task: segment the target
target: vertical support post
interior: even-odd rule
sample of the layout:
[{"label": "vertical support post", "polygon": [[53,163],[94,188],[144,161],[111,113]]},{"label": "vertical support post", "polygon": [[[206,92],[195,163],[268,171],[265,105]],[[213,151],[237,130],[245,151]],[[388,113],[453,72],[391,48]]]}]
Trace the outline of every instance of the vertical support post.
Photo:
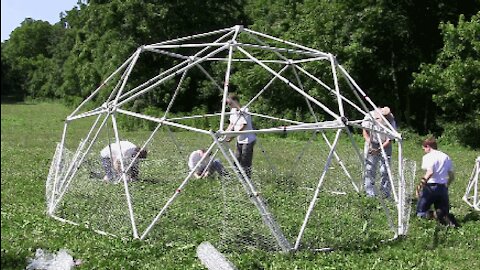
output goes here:
[{"label": "vertical support post", "polygon": [[235,33],[232,38],[232,39],[229,44],[229,49],[227,67],[225,75],[222,103],[221,117],[220,124],[220,130],[224,131],[225,113],[226,105],[226,101],[229,90],[230,71],[231,71],[232,60],[234,45],[236,42],[236,38],[239,32],[240,28],[241,27],[236,27],[235,29]]},{"label": "vertical support post", "polygon": [[404,172],[403,159],[403,151],[402,140],[399,140],[398,143],[398,199],[397,203],[398,219],[398,235],[405,235],[406,231],[405,224],[405,217],[404,215],[405,211],[406,185]]},{"label": "vertical support post", "polygon": [[334,81],[335,91],[337,98],[338,105],[339,111],[340,116],[343,117],[345,116],[343,105],[339,89],[337,73],[336,68],[336,60],[332,54],[329,54],[329,57],[331,65],[332,73]]},{"label": "vertical support post", "polygon": [[334,150],[335,149],[340,137],[341,129],[338,129],[332,147],[329,152],[324,168],[318,183],[313,197],[311,201],[308,209],[306,213],[305,218],[301,227],[300,231],[298,235],[293,249],[298,250],[300,243],[300,242],[302,238],[308,221],[315,205],[321,188],[323,184],[323,182],[331,162],[333,156]]},{"label": "vertical support post", "polygon": [[143,233],[139,239],[143,240],[149,232],[158,221],[163,214],[164,214],[167,209],[174,201],[178,196],[183,189],[188,183],[191,178],[197,169],[209,155],[212,151],[213,148],[215,144],[215,142],[210,145],[206,152],[199,161],[189,173],[187,176],[180,185],[175,191],[175,193],[171,196],[167,202],[162,208],[158,214],[157,214],[152,222]]},{"label": "vertical support post", "polygon": [[233,168],[237,167],[241,172],[235,171],[238,179],[243,186],[252,203],[256,206],[259,211],[263,221],[269,228],[283,252],[291,252],[291,245],[284,235],[282,231],[278,225],[269,211],[267,206],[263,200],[260,194],[256,189],[254,185],[248,177],[236,158],[229,148],[229,156],[227,152],[218,140],[218,139],[213,133],[212,136],[217,144],[220,150],[231,167]]},{"label": "vertical support post", "polygon": [[114,114],[111,115],[112,119],[112,122],[116,140],[116,142],[119,146],[121,155],[120,158],[120,165],[121,165],[123,181],[125,194],[126,196],[128,209],[130,217],[133,234],[134,238],[139,238],[135,222],[133,208],[130,195],[127,181],[126,177],[126,173],[124,163],[124,159],[121,148],[120,147],[120,141],[117,124],[116,119]]},{"label": "vertical support post", "polygon": [[48,212],[51,216],[53,214],[55,207],[54,208],[55,202],[55,195],[57,192],[56,188],[57,186],[58,179],[58,175],[60,168],[60,163],[63,157],[63,152],[66,136],[68,124],[67,120],[64,124],[64,127],[60,144],[58,161],[56,161],[54,179],[53,183],[53,187],[51,197],[51,201],[49,207]]}]

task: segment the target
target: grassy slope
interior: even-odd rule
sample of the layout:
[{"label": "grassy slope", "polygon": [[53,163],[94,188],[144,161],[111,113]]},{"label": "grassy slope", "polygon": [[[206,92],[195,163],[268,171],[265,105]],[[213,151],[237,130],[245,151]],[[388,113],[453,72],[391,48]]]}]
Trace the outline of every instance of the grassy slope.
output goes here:
[{"label": "grassy slope", "polygon": [[[104,237],[82,228],[60,223],[46,217],[44,197],[46,179],[51,158],[56,144],[59,140],[64,118],[70,111],[59,104],[30,104],[2,105],[1,110],[1,251],[2,269],[23,269],[27,264],[26,258],[32,257],[37,247],[52,251],[62,248],[69,249],[74,257],[83,259],[83,264],[77,269],[204,269],[195,255],[196,244],[202,240],[200,236],[193,236],[192,245],[178,245],[163,242],[124,240]],[[434,222],[412,219],[408,237],[400,241],[382,244],[376,244],[344,249],[329,253],[316,253],[305,251],[287,255],[257,251],[248,252],[234,256],[232,260],[239,269],[479,269],[480,265],[478,254],[480,250],[480,222],[478,213],[471,212],[467,205],[461,201],[477,152],[451,145],[446,145],[441,148],[451,155],[455,163],[457,174],[457,181],[451,189],[451,199],[454,212],[462,224],[462,228],[455,230],[437,227]],[[406,156],[419,162],[423,153],[414,140],[404,142]]]}]

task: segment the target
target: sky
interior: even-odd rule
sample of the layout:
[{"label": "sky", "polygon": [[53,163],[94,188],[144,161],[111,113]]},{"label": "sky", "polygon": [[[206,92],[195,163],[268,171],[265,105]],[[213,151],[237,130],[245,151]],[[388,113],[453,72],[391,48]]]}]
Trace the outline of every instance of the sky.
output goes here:
[{"label": "sky", "polygon": [[10,33],[16,28],[20,26],[24,19],[29,17],[35,20],[49,21],[52,25],[60,20],[60,13],[63,11],[70,10],[77,4],[78,0],[1,0],[1,40],[2,42],[9,38]]}]

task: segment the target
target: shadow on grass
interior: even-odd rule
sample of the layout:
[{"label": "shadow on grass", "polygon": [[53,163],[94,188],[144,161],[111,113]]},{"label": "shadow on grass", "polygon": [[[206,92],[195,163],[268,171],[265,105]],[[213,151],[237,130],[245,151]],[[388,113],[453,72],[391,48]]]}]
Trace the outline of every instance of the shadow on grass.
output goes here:
[{"label": "shadow on grass", "polygon": [[478,221],[480,221],[480,213],[475,211],[476,210],[470,210],[470,212],[463,217],[462,222],[463,223]]},{"label": "shadow on grass", "polygon": [[2,248],[1,259],[1,266],[2,270],[7,269],[25,269],[27,262],[25,258],[20,255],[16,254],[6,253]]}]

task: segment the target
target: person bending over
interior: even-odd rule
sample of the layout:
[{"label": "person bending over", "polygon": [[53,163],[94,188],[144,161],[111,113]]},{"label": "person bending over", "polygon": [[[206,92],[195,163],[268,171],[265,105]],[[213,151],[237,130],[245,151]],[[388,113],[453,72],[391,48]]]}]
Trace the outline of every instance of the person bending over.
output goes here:
[{"label": "person bending over", "polygon": [[[194,175],[197,179],[201,178],[205,178],[211,175],[216,172],[223,176],[227,174],[221,162],[217,159],[212,159],[211,152],[195,170]],[[194,150],[189,156],[188,163],[189,170],[192,171],[195,167],[206,154],[205,149]]]},{"label": "person bending over", "polygon": [[103,167],[105,171],[104,181],[112,181],[121,174],[121,158],[123,157],[125,169],[128,166],[138,153],[139,153],[138,157],[132,165],[127,173],[128,180],[133,181],[138,180],[139,168],[139,159],[145,159],[147,156],[147,150],[143,149],[128,141],[121,141],[118,143],[113,143],[103,148],[100,153],[101,161]]}]

